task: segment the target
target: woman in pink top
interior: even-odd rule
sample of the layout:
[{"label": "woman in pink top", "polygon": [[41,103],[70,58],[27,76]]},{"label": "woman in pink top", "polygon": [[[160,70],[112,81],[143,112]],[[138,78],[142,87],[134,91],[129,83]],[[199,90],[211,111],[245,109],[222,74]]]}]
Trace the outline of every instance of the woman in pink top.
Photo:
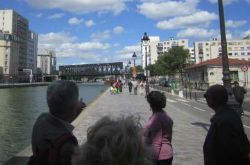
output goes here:
[{"label": "woman in pink top", "polygon": [[154,154],[154,158],[157,165],[170,165],[172,164],[173,156],[173,151],[171,143],[172,137],[172,135],[173,121],[163,109],[166,105],[166,98],[164,94],[160,92],[156,91],[151,91],[147,96],[147,100],[150,105],[152,111],[152,115],[149,119],[145,126],[144,135],[146,144],[151,146],[153,150]]}]

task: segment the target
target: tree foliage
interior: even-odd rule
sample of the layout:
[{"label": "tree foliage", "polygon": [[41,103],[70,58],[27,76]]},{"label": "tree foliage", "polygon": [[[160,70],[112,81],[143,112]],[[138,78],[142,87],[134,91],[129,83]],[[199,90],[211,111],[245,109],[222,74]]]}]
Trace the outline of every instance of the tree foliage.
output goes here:
[{"label": "tree foliage", "polygon": [[161,56],[158,59],[155,64],[149,66],[148,68],[150,71],[151,75],[173,75],[176,73],[183,73],[186,66],[187,66],[187,62],[189,57],[189,50],[185,49],[182,47],[174,47],[170,49]]}]

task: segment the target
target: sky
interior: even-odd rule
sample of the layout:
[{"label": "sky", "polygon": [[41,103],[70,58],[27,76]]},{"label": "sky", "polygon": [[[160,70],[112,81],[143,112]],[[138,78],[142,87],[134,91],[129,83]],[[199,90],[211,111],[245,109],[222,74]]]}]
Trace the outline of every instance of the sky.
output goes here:
[{"label": "sky", "polygon": [[[161,41],[165,41],[172,37],[176,39],[189,39],[189,45],[192,46],[194,41],[201,41],[210,40],[215,37],[219,38],[220,34],[219,23],[218,5],[217,0],[0,0],[0,9],[13,9],[29,20],[29,28],[39,34],[38,49],[48,49],[56,51],[57,61],[57,65],[96,63],[117,62],[122,62],[127,63],[132,58],[133,52],[136,52],[138,59],[135,63],[140,64],[140,50],[141,52],[140,42],[144,32],[151,36],[159,36]],[[239,39],[250,34],[250,0],[224,0],[224,7],[227,35],[227,39]]]}]

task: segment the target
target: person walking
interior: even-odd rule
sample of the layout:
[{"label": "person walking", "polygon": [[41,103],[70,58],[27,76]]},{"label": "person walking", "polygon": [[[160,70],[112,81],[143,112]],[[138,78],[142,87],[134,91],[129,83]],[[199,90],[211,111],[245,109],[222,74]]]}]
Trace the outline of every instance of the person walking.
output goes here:
[{"label": "person walking", "polygon": [[131,94],[133,85],[131,81],[129,81],[128,84],[129,90],[130,95]]},{"label": "person walking", "polygon": [[170,165],[172,164],[173,156],[173,150],[171,142],[172,142],[172,137],[173,121],[169,116],[163,109],[166,105],[166,98],[164,94],[158,91],[151,91],[147,96],[147,100],[150,105],[152,111],[152,115],[149,119],[145,126],[144,133],[145,143],[150,146],[152,147],[154,154],[153,158],[156,165]]},{"label": "person walking", "polygon": [[145,85],[143,81],[141,81],[139,87],[140,85],[140,95],[143,95],[144,91],[144,89]]},{"label": "person walking", "polygon": [[237,113],[227,105],[228,98],[228,94],[226,88],[221,85],[214,85],[209,87],[204,96],[206,100],[208,106],[215,111],[215,115],[211,119],[211,124],[203,146],[204,160],[204,165],[250,165],[249,152],[249,142],[247,137],[244,131],[243,125],[241,119]]},{"label": "person walking", "polygon": [[240,84],[236,81],[234,81],[233,93],[237,102],[240,104],[240,109],[239,113],[240,115],[244,115],[244,111],[242,107],[242,106],[244,99],[244,94],[246,94],[246,90],[242,87],[238,85]]},{"label": "person walking", "polygon": [[78,88],[76,84],[71,81],[67,81],[62,80],[54,82],[48,86],[47,93],[47,102],[49,109],[49,113],[42,113],[37,119],[33,127],[32,136],[32,151],[33,155],[29,159],[28,165],[52,165],[50,164],[71,165],[71,158],[74,153],[75,148],[79,146],[76,138],[72,132],[74,128],[70,123],[78,116],[84,107],[86,107],[86,104],[82,102],[82,98],[80,101],[78,100],[79,94]]}]

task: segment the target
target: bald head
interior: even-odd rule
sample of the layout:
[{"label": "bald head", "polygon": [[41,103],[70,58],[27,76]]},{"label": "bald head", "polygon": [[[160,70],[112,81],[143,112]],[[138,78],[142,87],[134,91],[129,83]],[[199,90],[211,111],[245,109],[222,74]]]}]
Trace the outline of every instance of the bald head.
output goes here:
[{"label": "bald head", "polygon": [[214,108],[218,107],[222,105],[226,105],[228,100],[228,95],[227,91],[225,87],[221,85],[214,85],[210,86],[204,95],[205,99],[206,98],[208,106],[214,109]]}]

